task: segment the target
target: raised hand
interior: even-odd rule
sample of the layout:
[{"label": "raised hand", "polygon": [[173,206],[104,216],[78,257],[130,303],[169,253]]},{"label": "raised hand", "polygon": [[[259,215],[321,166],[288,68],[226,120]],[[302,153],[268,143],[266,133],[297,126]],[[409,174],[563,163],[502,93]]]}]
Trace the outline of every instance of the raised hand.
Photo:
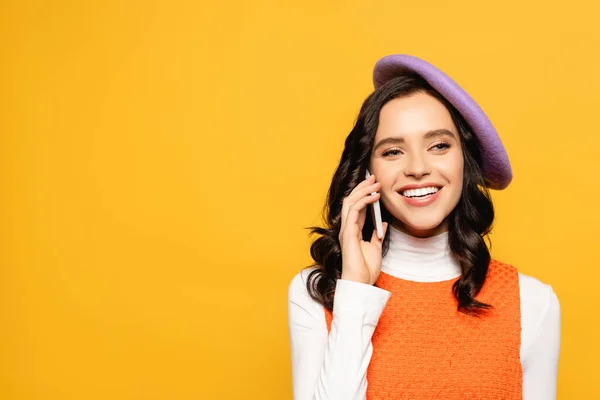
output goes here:
[{"label": "raised hand", "polygon": [[[376,282],[381,270],[383,237],[379,239],[374,228],[370,241],[363,240],[362,231],[365,222],[367,206],[379,199],[380,183],[375,180],[376,176],[372,175],[357,185],[348,196],[343,199],[340,232],[338,236],[342,251],[342,275],[341,279],[345,279],[372,285]],[[384,238],[388,223],[383,222],[383,234]]]}]

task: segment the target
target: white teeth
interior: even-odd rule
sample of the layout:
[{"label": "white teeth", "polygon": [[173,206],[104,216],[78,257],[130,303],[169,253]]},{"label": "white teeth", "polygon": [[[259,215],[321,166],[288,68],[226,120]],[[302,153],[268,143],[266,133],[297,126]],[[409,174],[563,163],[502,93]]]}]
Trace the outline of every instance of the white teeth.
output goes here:
[{"label": "white teeth", "polygon": [[406,197],[411,197],[422,196],[431,194],[435,193],[440,189],[436,187],[424,187],[426,188],[412,189],[406,190],[401,192],[402,195]]}]

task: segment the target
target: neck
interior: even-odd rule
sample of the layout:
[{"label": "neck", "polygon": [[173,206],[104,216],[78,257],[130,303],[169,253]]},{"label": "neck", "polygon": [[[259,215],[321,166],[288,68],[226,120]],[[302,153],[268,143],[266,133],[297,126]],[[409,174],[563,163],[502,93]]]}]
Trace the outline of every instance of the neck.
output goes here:
[{"label": "neck", "polygon": [[382,261],[382,272],[404,279],[423,282],[443,281],[453,279],[461,275],[461,267],[451,254],[448,243],[448,230],[429,237],[416,237],[403,232],[392,225],[390,229],[390,237],[388,250]]}]

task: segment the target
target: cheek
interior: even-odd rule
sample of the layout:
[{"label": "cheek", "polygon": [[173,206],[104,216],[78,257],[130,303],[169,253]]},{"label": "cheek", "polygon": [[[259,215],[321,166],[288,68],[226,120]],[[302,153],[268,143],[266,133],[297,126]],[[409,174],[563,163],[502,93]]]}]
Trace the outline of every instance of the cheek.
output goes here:
[{"label": "cheek", "polygon": [[463,152],[456,148],[452,155],[448,154],[451,157],[445,157],[444,161],[440,164],[440,170],[449,181],[453,184],[458,183],[462,184],[463,173],[464,165],[464,161],[462,153]]},{"label": "cheek", "polygon": [[449,182],[452,189],[451,194],[451,199],[452,203],[457,203],[461,197],[463,186],[464,166],[462,157],[460,157],[452,164],[447,166],[445,173],[445,177]]},{"label": "cheek", "polygon": [[451,175],[452,183],[460,187],[462,187],[463,177],[463,167],[462,162],[458,168],[453,168],[451,172],[450,171]]},{"label": "cheek", "polygon": [[461,188],[462,188],[463,178],[464,169],[464,165],[462,157],[461,157],[457,163],[457,167],[454,168],[454,171],[456,183],[458,183]]},{"label": "cheek", "polygon": [[462,186],[464,163],[461,153],[454,157],[449,157],[438,164],[438,170],[442,175],[450,184],[455,185]]},{"label": "cheek", "polygon": [[383,190],[389,189],[394,186],[395,182],[401,171],[399,168],[393,168],[389,167],[380,169],[379,168],[379,173],[376,175],[377,181],[381,183]]}]

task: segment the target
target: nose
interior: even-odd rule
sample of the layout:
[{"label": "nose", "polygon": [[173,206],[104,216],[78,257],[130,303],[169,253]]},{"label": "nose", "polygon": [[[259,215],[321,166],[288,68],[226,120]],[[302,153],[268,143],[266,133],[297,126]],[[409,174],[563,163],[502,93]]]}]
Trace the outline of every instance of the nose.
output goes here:
[{"label": "nose", "polygon": [[431,168],[428,161],[426,156],[416,153],[411,154],[406,156],[406,163],[404,169],[404,173],[406,177],[411,176],[417,179],[419,179],[431,173]]}]

